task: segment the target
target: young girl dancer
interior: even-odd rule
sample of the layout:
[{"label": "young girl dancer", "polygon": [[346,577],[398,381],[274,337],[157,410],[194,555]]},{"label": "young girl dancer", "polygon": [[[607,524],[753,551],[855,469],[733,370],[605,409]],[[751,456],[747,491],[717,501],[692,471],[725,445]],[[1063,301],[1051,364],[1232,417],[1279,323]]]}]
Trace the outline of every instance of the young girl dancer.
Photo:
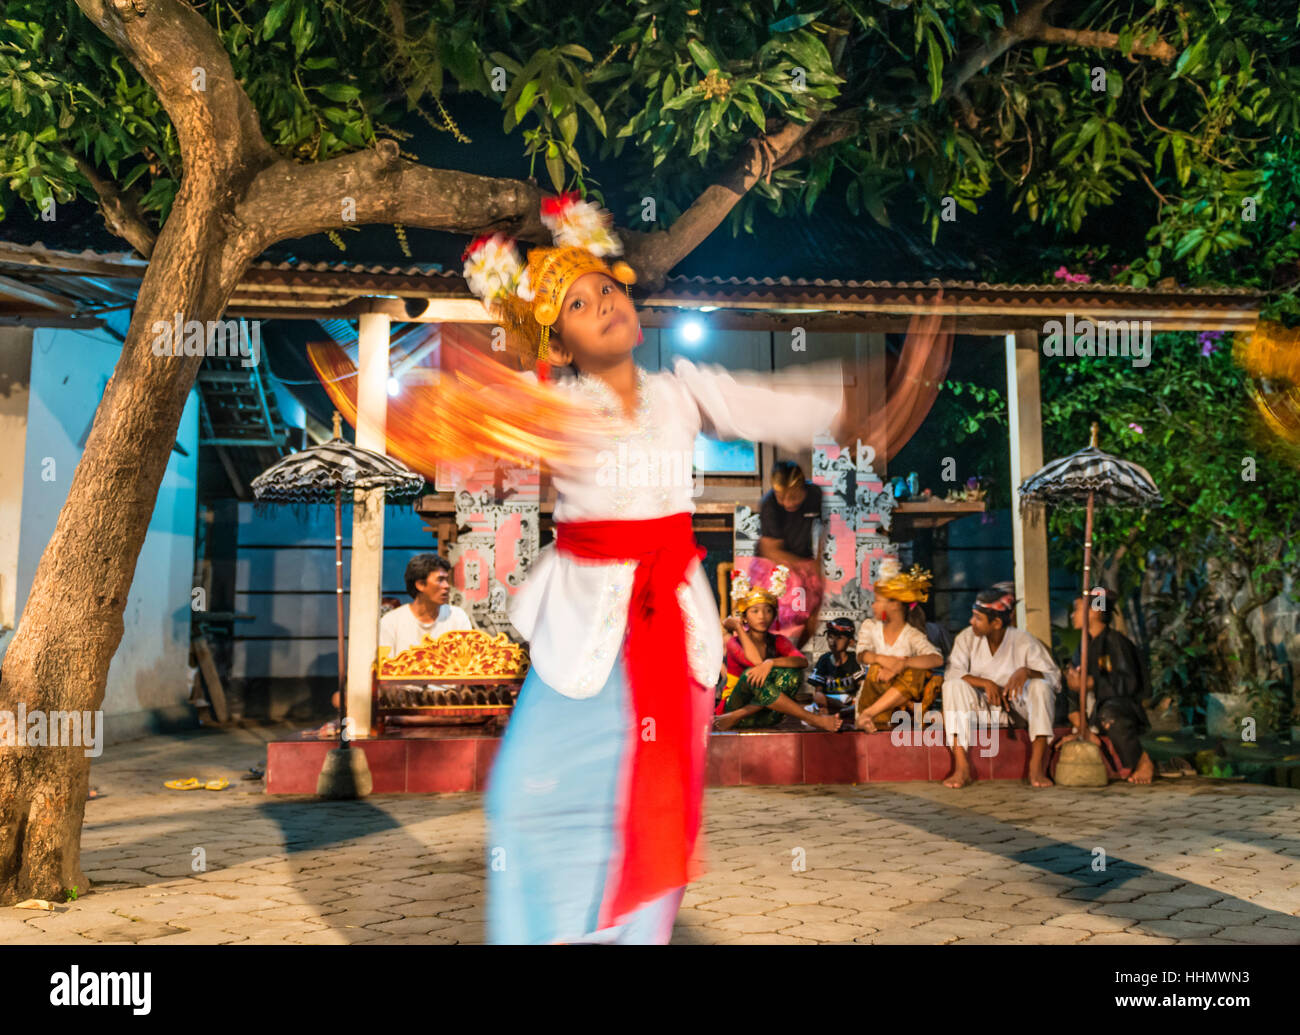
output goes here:
[{"label": "young girl dancer", "polygon": [[[625,289],[636,277],[626,263],[605,261],[622,250],[597,207],[567,196],[545,203],[542,214],[557,247],[532,249],[525,267],[509,242],[499,237],[477,240],[467,252],[466,278],[507,332],[507,342],[536,363],[544,381],[550,364],[576,367],[576,378],[554,382],[554,390],[589,421],[569,434],[573,444],[564,459],[549,458],[555,489],[555,542],[541,551],[511,607],[511,621],[530,646],[531,667],[495,763],[487,793],[490,940],[497,943],[666,942],[685,886],[694,872],[712,691],[724,655],[714,601],[692,532],[693,450],[697,434],[774,442],[785,449],[803,448],[836,417],[843,401],[840,386],[807,386],[795,395],[679,359],[671,371],[649,374],[631,358],[641,336],[637,313]],[[509,421],[510,413],[498,408],[488,418]]]},{"label": "young girl dancer", "polygon": [[[837,427],[846,398],[840,386],[783,378],[736,375],[678,358],[671,370],[649,374],[632,360],[642,334],[627,288],[636,274],[616,257],[622,250],[601,210],[570,195],[544,202],[541,215],[557,246],[532,249],[524,266],[510,241],[497,237],[477,240],[467,252],[466,279],[506,331],[506,344],[535,365],[544,383],[551,363],[574,368],[577,377],[554,382],[550,391],[582,419],[565,423],[565,448],[547,453],[555,489],[555,542],[541,551],[511,607],[511,622],[529,644],[531,667],[496,761],[487,793],[490,940],[498,943],[665,942],[694,865],[712,698],[724,651],[714,600],[692,532],[694,447],[697,435],[770,442],[790,451],[804,448],[826,427],[847,438],[848,427]],[[541,385],[518,376],[497,395],[502,403],[468,421],[475,436],[514,445],[547,437],[536,422]]]}]

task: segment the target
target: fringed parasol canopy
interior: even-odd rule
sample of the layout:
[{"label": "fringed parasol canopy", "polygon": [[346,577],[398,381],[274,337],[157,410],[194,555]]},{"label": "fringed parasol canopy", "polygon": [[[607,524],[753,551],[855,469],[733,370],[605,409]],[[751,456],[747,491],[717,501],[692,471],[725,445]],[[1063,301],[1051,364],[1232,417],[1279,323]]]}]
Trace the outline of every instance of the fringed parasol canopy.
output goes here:
[{"label": "fringed parasol canopy", "polygon": [[387,499],[413,497],[422,491],[426,479],[398,460],[351,444],[342,438],[338,414],[335,414],[334,438],[286,457],[256,477],[251,484],[255,496],[260,502],[283,503],[333,503],[337,493],[348,494],[354,491],[385,490]]},{"label": "fringed parasol canopy", "polygon": [[1024,481],[1019,488],[1022,505],[1054,505],[1087,504],[1090,493],[1097,504],[1105,506],[1153,506],[1162,502],[1162,497],[1150,474],[1141,466],[1104,452],[1093,444],[1067,456],[1050,462]]}]

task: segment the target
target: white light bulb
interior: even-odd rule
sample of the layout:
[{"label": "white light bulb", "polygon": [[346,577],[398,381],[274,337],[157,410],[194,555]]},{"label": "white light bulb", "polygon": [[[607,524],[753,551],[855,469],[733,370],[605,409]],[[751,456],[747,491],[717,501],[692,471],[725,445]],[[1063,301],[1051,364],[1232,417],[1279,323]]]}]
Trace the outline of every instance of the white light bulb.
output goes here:
[{"label": "white light bulb", "polygon": [[388,396],[396,396],[400,390],[400,384],[397,378],[390,376],[387,383]]},{"label": "white light bulb", "polygon": [[681,335],[684,341],[692,344],[697,343],[702,339],[704,332],[703,326],[700,321],[693,319],[689,319],[682,324],[680,330]]}]

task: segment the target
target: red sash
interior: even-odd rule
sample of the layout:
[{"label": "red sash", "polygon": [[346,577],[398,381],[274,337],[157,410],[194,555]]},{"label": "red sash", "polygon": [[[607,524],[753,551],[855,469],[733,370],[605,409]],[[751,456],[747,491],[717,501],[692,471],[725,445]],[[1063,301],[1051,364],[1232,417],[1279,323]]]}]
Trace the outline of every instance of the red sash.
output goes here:
[{"label": "red sash", "polygon": [[617,924],[634,909],[691,880],[690,859],[700,825],[700,800],[693,787],[692,681],[688,664],[685,622],[676,594],[691,561],[705,554],[694,541],[690,514],[683,513],[657,519],[568,522],[555,524],[557,551],[576,558],[603,561],[634,561],[636,567],[628,610],[625,658],[636,722],[627,789],[622,862],[616,882],[607,892],[601,911],[601,927]]}]

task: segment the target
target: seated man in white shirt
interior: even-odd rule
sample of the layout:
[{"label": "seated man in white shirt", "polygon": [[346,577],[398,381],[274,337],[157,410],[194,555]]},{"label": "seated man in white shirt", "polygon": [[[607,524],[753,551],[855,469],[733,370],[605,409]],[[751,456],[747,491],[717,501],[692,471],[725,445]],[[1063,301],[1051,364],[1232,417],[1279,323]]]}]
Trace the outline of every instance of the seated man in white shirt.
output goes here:
[{"label": "seated man in white shirt", "polygon": [[449,604],[451,564],[438,554],[425,553],[414,556],[408,563],[404,575],[407,592],[412,598],[412,602],[389,611],[380,618],[378,645],[389,649],[390,657],[422,642],[427,635],[436,638],[449,631],[474,629],[465,610]]},{"label": "seated man in white shirt", "polygon": [[1014,599],[998,588],[979,592],[969,624],[957,637],[947,664],[942,690],[944,732],[956,759],[952,774],[942,782],[949,788],[961,788],[973,781],[968,755],[973,724],[978,721],[998,723],[1000,710],[1007,707],[1027,719],[1031,745],[1028,780],[1033,788],[1052,786],[1046,771],[1047,747],[1052,734],[1055,697],[1060,688],[1060,674],[1047,647],[1029,633],[1010,624]]}]

